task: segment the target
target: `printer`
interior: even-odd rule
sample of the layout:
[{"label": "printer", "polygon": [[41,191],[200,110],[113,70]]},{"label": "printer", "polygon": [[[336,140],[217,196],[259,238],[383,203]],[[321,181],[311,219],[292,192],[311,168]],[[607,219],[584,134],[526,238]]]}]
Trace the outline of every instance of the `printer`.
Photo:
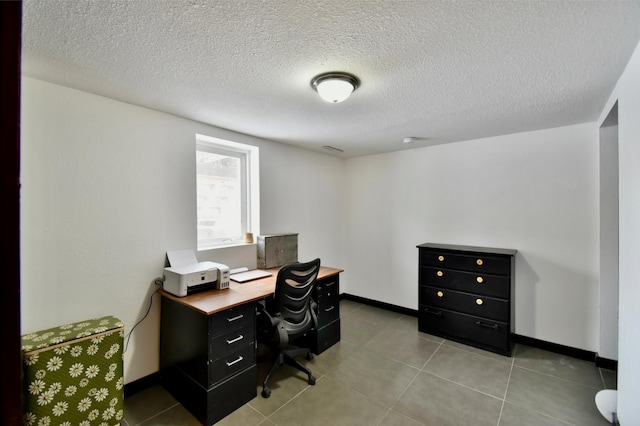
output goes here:
[{"label": "printer", "polygon": [[188,257],[188,261],[179,260],[172,262],[170,253],[167,253],[167,257],[171,266],[164,268],[164,276],[163,289],[169,293],[181,297],[193,294],[202,291],[213,289],[228,289],[230,280],[230,271],[229,267],[223,264],[209,261],[198,262],[194,257]]}]

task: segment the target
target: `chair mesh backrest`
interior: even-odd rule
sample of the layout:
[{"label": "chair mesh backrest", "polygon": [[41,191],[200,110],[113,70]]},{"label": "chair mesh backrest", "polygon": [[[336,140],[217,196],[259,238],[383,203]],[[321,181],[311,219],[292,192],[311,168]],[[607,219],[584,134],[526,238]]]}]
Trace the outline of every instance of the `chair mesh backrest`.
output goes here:
[{"label": "chair mesh backrest", "polygon": [[316,282],[320,266],[320,259],[318,258],[308,262],[285,265],[278,272],[274,297],[276,306],[275,310],[280,312],[285,327],[290,335],[305,332],[313,326],[310,308],[311,298]]}]

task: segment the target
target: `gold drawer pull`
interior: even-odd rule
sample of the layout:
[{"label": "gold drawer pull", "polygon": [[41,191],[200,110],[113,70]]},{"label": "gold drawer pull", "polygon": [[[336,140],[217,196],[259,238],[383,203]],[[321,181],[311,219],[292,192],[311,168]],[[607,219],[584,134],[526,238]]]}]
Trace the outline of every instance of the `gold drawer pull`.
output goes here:
[{"label": "gold drawer pull", "polygon": [[445,258],[443,257],[445,256],[440,255],[439,257],[438,255],[438,260],[441,262],[443,262]]},{"label": "gold drawer pull", "polygon": [[481,259],[477,259],[476,262],[478,266],[482,266],[483,264],[483,260]]},{"label": "gold drawer pull", "polygon": [[476,304],[478,305],[482,305],[484,303],[482,299],[478,298],[477,300],[476,298]]},{"label": "gold drawer pull", "polygon": [[438,297],[442,298],[444,295],[445,294],[441,291],[438,291],[437,294]]},{"label": "gold drawer pull", "polygon": [[437,271],[436,275],[439,277],[442,277],[444,275],[442,271]]},{"label": "gold drawer pull", "polygon": [[477,277],[476,281],[478,282],[476,283],[483,283],[483,277]]}]

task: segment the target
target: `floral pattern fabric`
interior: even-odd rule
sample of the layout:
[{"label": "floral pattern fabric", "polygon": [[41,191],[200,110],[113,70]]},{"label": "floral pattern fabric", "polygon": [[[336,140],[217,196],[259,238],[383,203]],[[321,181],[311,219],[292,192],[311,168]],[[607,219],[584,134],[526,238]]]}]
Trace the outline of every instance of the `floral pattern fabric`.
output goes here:
[{"label": "floral pattern fabric", "polygon": [[123,407],[124,403],[123,352],[124,324],[115,317],[109,316],[62,326],[22,336],[23,372],[25,411],[22,424],[30,426],[89,426],[93,425],[106,426],[119,425],[124,417]]}]

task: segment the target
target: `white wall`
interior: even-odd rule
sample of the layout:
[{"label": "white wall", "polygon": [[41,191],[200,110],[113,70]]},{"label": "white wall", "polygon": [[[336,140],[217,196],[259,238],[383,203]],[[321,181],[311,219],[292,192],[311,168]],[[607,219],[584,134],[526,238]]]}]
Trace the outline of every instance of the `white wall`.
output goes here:
[{"label": "white wall", "polygon": [[640,328],[640,316],[637,311],[640,304],[640,171],[638,159],[640,159],[640,45],[639,43],[601,116],[600,122],[604,121],[613,104],[618,100],[619,146],[619,267],[619,318],[618,341],[618,417],[622,425],[633,425],[640,424],[640,364],[640,340],[637,335]]},{"label": "white wall", "polygon": [[345,292],[417,310],[418,244],[428,242],[511,248],[519,250],[516,259],[516,333],[522,335],[596,352],[598,343],[598,129],[595,123],[586,124],[456,143],[347,160],[346,179],[345,274]]},{"label": "white wall", "polygon": [[[161,276],[166,251],[196,247],[195,134],[199,133],[259,146],[261,158],[261,232],[299,231],[299,257],[303,259],[319,256],[326,265],[342,267],[341,227],[342,215],[338,208],[343,191],[344,161],[333,157],[226,131],[181,118],[33,79],[23,77],[22,98],[21,184],[21,249],[22,333],[105,315],[114,315],[126,323],[126,333],[146,313],[149,297],[155,291],[154,278]],[[125,357],[125,383],[157,371],[159,342],[159,300],[156,294],[150,315],[132,334]],[[235,256],[226,251],[218,256],[211,252],[199,253],[200,258],[229,261]]]},{"label": "white wall", "polygon": [[619,265],[619,204],[618,177],[619,173],[618,162],[618,136],[617,111],[615,111],[613,123],[599,129],[599,153],[600,175],[599,183],[600,211],[600,241],[599,245],[600,267],[599,309],[600,315],[600,332],[598,353],[600,357],[613,360],[618,360],[617,348],[618,344],[618,302],[619,296],[618,287],[619,277],[618,273]]}]

